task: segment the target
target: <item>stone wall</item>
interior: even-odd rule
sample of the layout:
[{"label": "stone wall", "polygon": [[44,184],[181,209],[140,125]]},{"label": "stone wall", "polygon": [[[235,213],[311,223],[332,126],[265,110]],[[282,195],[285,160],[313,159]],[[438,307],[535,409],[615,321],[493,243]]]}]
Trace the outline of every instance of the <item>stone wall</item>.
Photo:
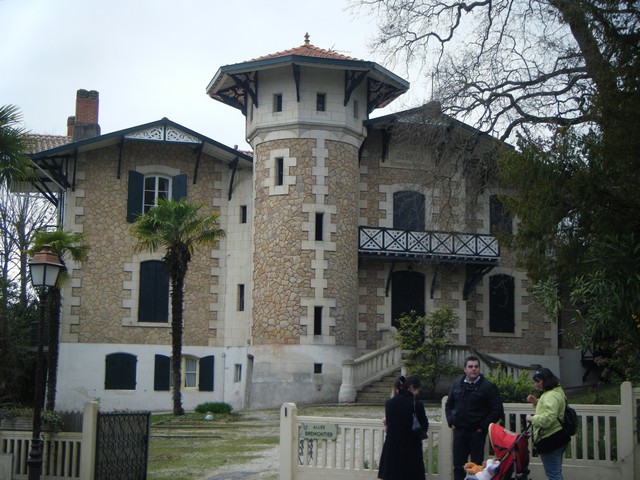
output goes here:
[{"label": "stone wall", "polygon": [[[152,170],[157,166],[159,170],[188,174],[188,199],[197,203],[204,202],[201,213],[213,213],[212,198],[221,196],[223,192],[211,188],[227,168],[204,154],[200,164],[197,184],[193,184],[195,158],[193,149],[185,146],[146,142],[125,142],[122,154],[121,175],[117,179],[119,152],[117,147],[108,147],[79,155],[76,188],[68,193],[64,229],[84,232],[91,250],[87,261],[80,265],[72,265],[70,285],[64,290],[66,313],[63,317],[62,338],[63,342],[170,344],[170,323],[154,325],[138,325],[131,306],[137,305],[138,285],[136,279],[140,261],[148,259],[162,259],[163,251],[152,253],[134,253],[135,240],[129,232],[130,223],[126,222],[128,171],[138,169]],[[216,290],[219,278],[211,273],[218,265],[218,259],[212,257],[209,248],[197,248],[190,264],[185,283],[184,345],[209,345],[209,338],[214,335],[209,323],[217,317],[210,307],[218,302]]]}]

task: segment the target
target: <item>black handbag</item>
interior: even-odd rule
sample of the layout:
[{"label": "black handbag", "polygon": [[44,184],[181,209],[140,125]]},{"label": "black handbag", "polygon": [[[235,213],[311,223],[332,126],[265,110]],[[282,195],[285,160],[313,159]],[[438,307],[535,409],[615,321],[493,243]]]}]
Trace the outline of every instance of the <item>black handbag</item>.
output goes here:
[{"label": "black handbag", "polygon": [[534,443],[534,447],[538,453],[548,453],[568,444],[570,441],[570,436],[562,429],[558,430],[558,431],[547,437],[540,439]]},{"label": "black handbag", "polygon": [[415,400],[414,403],[414,410],[413,417],[412,430],[413,434],[422,440],[428,438],[427,432],[423,430],[423,429],[417,417],[415,410]]}]

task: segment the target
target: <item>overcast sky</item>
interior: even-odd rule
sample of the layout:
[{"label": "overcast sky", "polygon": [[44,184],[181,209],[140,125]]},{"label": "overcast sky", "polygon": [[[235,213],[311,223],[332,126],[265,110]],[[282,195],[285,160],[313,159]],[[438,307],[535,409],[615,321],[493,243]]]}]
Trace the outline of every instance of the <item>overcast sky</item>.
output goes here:
[{"label": "overcast sky", "polygon": [[[74,115],[77,89],[98,90],[100,103],[99,122],[103,134],[157,120],[165,117],[227,145],[247,148],[244,133],[244,118],[240,111],[209,98],[204,91],[220,66],[237,63],[302,45],[307,31],[313,45],[365,60],[376,61],[413,83],[406,73],[385,64],[384,59],[369,51],[368,45],[376,33],[375,19],[362,15],[356,17],[346,9],[346,0],[329,0],[302,2],[298,0],[249,0],[230,2],[215,0],[0,0],[0,105],[14,104],[21,110],[25,128],[34,133],[65,135],[67,116]],[[374,112],[373,117],[423,103],[406,95],[385,110]],[[412,97],[420,96],[413,90]]]}]

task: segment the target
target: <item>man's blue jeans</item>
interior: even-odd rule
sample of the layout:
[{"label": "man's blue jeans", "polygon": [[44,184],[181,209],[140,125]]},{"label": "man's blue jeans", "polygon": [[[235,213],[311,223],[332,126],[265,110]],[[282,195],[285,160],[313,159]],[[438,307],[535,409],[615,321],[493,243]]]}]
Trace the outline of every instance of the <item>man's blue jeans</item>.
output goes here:
[{"label": "man's blue jeans", "polygon": [[454,480],[463,480],[466,474],[463,468],[464,464],[470,461],[475,463],[481,465],[483,461],[485,439],[487,435],[485,431],[475,432],[477,431],[462,431],[458,429],[453,429],[453,454]]},{"label": "man's blue jeans", "polygon": [[566,446],[561,447],[548,453],[540,453],[539,456],[542,462],[544,470],[548,480],[563,480],[562,469],[562,463]]}]

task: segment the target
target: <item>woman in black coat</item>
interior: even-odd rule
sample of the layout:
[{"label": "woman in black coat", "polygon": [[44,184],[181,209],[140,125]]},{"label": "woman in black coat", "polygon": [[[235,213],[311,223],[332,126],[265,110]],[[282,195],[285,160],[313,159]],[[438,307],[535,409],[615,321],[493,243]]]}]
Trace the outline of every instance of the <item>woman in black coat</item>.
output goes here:
[{"label": "woman in black coat", "polygon": [[424,480],[425,474],[422,445],[423,433],[415,433],[412,428],[414,411],[425,435],[428,429],[428,421],[422,402],[416,399],[420,388],[420,381],[418,377],[412,376],[405,378],[401,376],[394,384],[394,390],[398,393],[385,403],[385,423],[387,430],[381,456],[378,478],[386,480]]}]

